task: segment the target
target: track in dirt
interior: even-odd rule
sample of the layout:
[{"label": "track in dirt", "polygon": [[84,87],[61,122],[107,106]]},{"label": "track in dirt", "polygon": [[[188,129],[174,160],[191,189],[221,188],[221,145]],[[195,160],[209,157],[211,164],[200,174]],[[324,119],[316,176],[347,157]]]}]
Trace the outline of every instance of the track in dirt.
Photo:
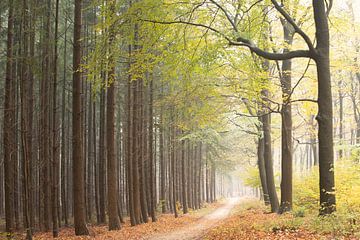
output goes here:
[{"label": "track in dirt", "polygon": [[217,225],[221,220],[226,219],[229,215],[231,211],[241,200],[238,198],[229,198],[225,204],[211,213],[203,217],[190,226],[186,226],[169,233],[159,234],[144,238],[144,240],[196,240],[201,239],[205,232],[210,229]]}]

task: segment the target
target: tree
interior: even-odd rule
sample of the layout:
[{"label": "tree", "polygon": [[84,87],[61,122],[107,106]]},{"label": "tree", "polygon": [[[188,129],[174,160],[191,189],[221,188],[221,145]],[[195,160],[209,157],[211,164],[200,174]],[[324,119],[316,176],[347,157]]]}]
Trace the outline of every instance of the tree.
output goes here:
[{"label": "tree", "polygon": [[[109,64],[110,70],[107,75],[108,77],[107,101],[107,119],[106,117],[107,122],[106,127],[107,125],[106,137],[107,135],[107,166],[108,202],[108,207],[107,207],[109,218],[109,230],[116,230],[120,229],[120,222],[118,212],[118,196],[117,173],[117,163],[115,151],[115,113],[114,109],[115,101],[115,60],[113,55],[109,51]],[[116,0],[110,0],[106,2],[109,4],[110,18],[111,19],[115,13]],[[110,31],[109,44],[110,48],[114,43],[114,33],[113,26],[108,31]]]},{"label": "tree", "polygon": [[[283,213],[292,210],[292,171],[293,173],[292,164],[293,160],[292,133],[292,108],[291,104],[292,84],[292,73],[291,75],[292,67],[292,63],[291,59],[287,59],[282,61],[282,65],[280,77],[281,82],[283,102],[281,112],[282,125],[281,128],[281,159],[281,197],[279,213]],[[294,34],[294,30],[293,26],[284,19],[281,19],[282,24],[283,28],[284,40],[286,47],[284,47],[284,53],[289,52],[293,42]]]},{"label": "tree", "polygon": [[53,146],[52,153],[52,157],[53,161],[52,168],[52,211],[53,233],[53,238],[58,237],[59,226],[58,217],[58,209],[60,205],[59,202],[59,174],[58,176],[59,168],[59,163],[60,159],[59,150],[58,122],[57,118],[58,118],[57,92],[58,64],[58,39],[59,17],[59,0],[56,0],[55,13],[55,19],[54,50],[53,73],[53,83],[52,102],[53,106],[52,119],[52,134],[53,132],[52,141]]},{"label": "tree", "polygon": [[81,101],[82,87],[81,65],[82,51],[81,43],[82,13],[82,0],[77,0],[73,3],[75,4],[74,13],[74,44],[73,53],[74,57],[73,64],[73,115],[72,123],[73,129],[73,154],[72,152],[73,160],[73,186],[74,208],[74,215],[75,235],[90,235],[86,225],[86,211],[84,189],[85,189],[84,178],[84,158],[82,149],[84,144],[82,130],[83,113]]},{"label": "tree", "polygon": [[[272,5],[287,22],[294,28],[294,32],[300,35],[305,42],[308,48],[307,50],[294,50],[282,53],[266,51],[260,48],[250,39],[243,37],[238,27],[239,21],[238,14],[231,15],[219,2],[213,0],[209,1],[221,12],[231,26],[236,39],[213,27],[206,24],[180,20],[178,21],[163,21],[144,19],[146,21],[163,24],[185,24],[197,27],[205,28],[226,39],[231,46],[247,47],[252,53],[269,60],[275,60],[279,61],[297,58],[310,58],[316,63],[317,71],[318,93],[318,99],[317,101],[319,110],[316,118],[319,125],[318,135],[319,143],[319,169],[320,175],[319,179],[320,201],[320,214],[330,214],[336,210],[334,170],[333,127],[332,119],[333,115],[332,105],[331,84],[329,49],[330,45],[328,21],[327,17],[332,5],[326,5],[324,0],[312,0],[312,6],[316,32],[315,36],[317,45],[315,46],[309,37],[298,25],[282,6],[275,0],[271,0]],[[195,8],[196,11],[201,5]]]},{"label": "tree", "polygon": [[15,81],[12,68],[13,66],[13,40],[14,8],[14,4],[12,0],[9,0],[8,28],[7,31],[7,50],[6,71],[5,84],[4,117],[4,157],[5,187],[5,208],[6,230],[10,235],[13,231],[14,227],[14,208],[13,204],[14,194],[14,165],[13,156],[16,151],[15,147],[16,143],[15,126],[15,105],[13,101],[14,91],[15,91],[13,82]]}]

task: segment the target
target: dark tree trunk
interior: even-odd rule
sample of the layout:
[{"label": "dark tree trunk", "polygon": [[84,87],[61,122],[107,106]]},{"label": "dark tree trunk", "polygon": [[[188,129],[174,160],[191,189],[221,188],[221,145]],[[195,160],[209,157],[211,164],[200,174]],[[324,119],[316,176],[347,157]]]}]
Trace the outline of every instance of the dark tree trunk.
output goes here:
[{"label": "dark tree trunk", "polygon": [[[279,208],[279,203],[276,190],[274,179],[273,161],[272,157],[271,138],[271,115],[266,109],[262,117],[263,130],[264,138],[264,158],[266,173],[267,180],[267,184],[272,212],[277,212]],[[266,98],[268,97],[268,93],[267,90],[263,90],[262,93],[263,97]]]},{"label": "dark tree trunk", "polygon": [[150,214],[152,219],[152,223],[156,221],[156,214],[155,210],[156,200],[155,194],[156,196],[156,172],[155,174],[156,165],[155,161],[156,159],[154,156],[154,127],[153,120],[154,122],[153,114],[154,116],[153,109],[153,89],[154,91],[153,83],[153,79],[151,79],[149,83],[149,110],[148,117],[149,125],[148,129],[149,133],[149,140],[148,138],[149,146],[149,153],[150,175],[150,206],[151,204]]},{"label": "dark tree trunk", "polygon": [[67,195],[66,185],[68,180],[67,176],[67,152],[68,150],[66,146],[66,137],[70,137],[66,133],[66,129],[70,127],[65,123],[66,109],[66,89],[67,83],[66,79],[67,79],[66,75],[67,61],[67,17],[65,20],[64,47],[64,51],[63,55],[64,59],[63,71],[63,75],[62,98],[62,108],[61,131],[61,184],[61,190],[62,212],[62,216],[66,227],[68,224],[68,216]]},{"label": "dark tree trunk", "polygon": [[14,2],[11,0],[9,0],[8,28],[7,33],[7,48],[6,71],[5,81],[4,118],[4,136],[3,140],[4,146],[4,152],[5,192],[5,208],[6,232],[12,233],[14,229],[14,206],[13,202],[14,198],[14,162],[12,156],[16,154],[16,150],[15,146],[16,144],[15,125],[15,103],[12,97],[15,91],[13,82],[16,81],[13,72],[13,32],[14,16],[13,12],[14,6]]},{"label": "dark tree trunk", "polygon": [[22,189],[24,225],[26,229],[26,239],[32,239],[31,220],[30,216],[31,206],[31,182],[30,168],[32,161],[32,135],[33,101],[33,80],[30,73],[31,69],[27,62],[30,58],[30,34],[29,36],[30,24],[29,7],[28,2],[25,0],[23,2],[23,10],[22,29],[23,33],[22,50],[21,77],[20,87],[21,109],[21,130],[22,164]]},{"label": "dark tree trunk", "polygon": [[[114,57],[110,51],[109,53],[109,62],[110,70],[108,73],[108,84],[109,86],[107,90],[107,115],[106,119],[107,123],[106,125],[107,133],[106,131],[107,143],[107,165],[108,207],[107,206],[109,221],[109,230],[120,230],[120,222],[118,212],[118,200],[117,169],[117,163],[115,151],[115,107],[114,109],[115,101],[115,61]],[[113,18],[115,14],[115,10],[116,0],[108,0],[107,4],[109,4],[111,18]],[[111,26],[110,32],[109,43],[110,49],[114,43],[115,33],[113,28],[116,26]]]},{"label": "dark tree trunk", "polygon": [[73,76],[73,117],[72,121],[73,131],[73,185],[74,211],[74,217],[75,235],[90,235],[86,225],[86,215],[85,196],[84,191],[85,187],[84,180],[84,165],[83,146],[84,144],[82,130],[83,111],[81,102],[82,88],[82,75],[80,70],[81,66],[82,53],[81,52],[81,46],[82,10],[82,0],[77,0],[73,3],[75,4],[74,13],[74,47],[73,52],[74,58],[73,67],[74,71]]},{"label": "dark tree trunk", "polygon": [[167,203],[166,194],[166,170],[164,152],[164,125],[163,114],[163,110],[161,107],[160,112],[159,132],[159,151],[160,171],[160,200],[162,207],[162,213],[166,213],[166,201]]},{"label": "dark tree trunk", "polygon": [[185,159],[186,161],[185,154],[185,140],[182,140],[181,143],[181,166],[182,190],[182,196],[183,208],[183,212],[184,214],[188,213],[187,198],[187,194],[186,196],[187,191],[186,190],[188,186],[187,185],[186,181],[187,175],[186,177],[186,172]]},{"label": "dark tree trunk", "polygon": [[177,207],[177,203],[176,184],[176,159],[175,155],[176,147],[175,149],[176,135],[174,123],[174,119],[172,115],[172,117],[170,134],[171,136],[171,150],[170,148],[171,154],[171,160],[170,158],[171,163],[171,167],[172,171],[171,170],[172,188],[172,195],[174,215],[176,219],[178,216]]},{"label": "dark tree trunk", "polygon": [[260,136],[258,139],[257,146],[257,150],[258,164],[259,172],[261,183],[263,193],[263,197],[265,205],[269,205],[270,203],[269,194],[267,184],[267,179],[265,166],[264,155],[264,140],[263,136]]},{"label": "dark tree trunk", "polygon": [[58,112],[57,99],[57,78],[58,74],[57,70],[58,68],[57,64],[58,60],[58,32],[59,10],[59,0],[56,0],[55,15],[55,28],[54,43],[53,78],[53,93],[52,91],[53,97],[52,102],[53,106],[52,119],[52,134],[53,132],[52,141],[53,146],[52,153],[53,168],[52,171],[52,208],[53,238],[58,237],[59,225],[58,219],[59,195],[59,174],[58,176],[59,168],[59,157],[60,159],[59,150],[58,122],[58,115],[57,110]]},{"label": "dark tree trunk", "polygon": [[330,214],[336,210],[335,190],[334,169],[333,137],[333,120],[332,99],[331,82],[329,48],[330,46],[328,21],[328,17],[326,13],[324,0],[313,0],[313,6],[316,30],[316,35],[317,43],[315,61],[317,66],[318,86],[318,105],[319,111],[316,119],[317,119],[319,127],[318,135],[319,143],[319,158],[320,188],[320,214]]},{"label": "dark tree trunk", "polygon": [[[106,223],[105,205],[106,187],[105,189],[106,179],[106,157],[105,136],[105,123],[106,93],[104,89],[102,89],[100,95],[100,127],[99,132],[100,130],[99,137],[99,177],[99,186],[101,186],[99,189],[99,201],[100,219],[100,223]],[[104,82],[105,80],[105,73],[102,73],[103,77]]]}]

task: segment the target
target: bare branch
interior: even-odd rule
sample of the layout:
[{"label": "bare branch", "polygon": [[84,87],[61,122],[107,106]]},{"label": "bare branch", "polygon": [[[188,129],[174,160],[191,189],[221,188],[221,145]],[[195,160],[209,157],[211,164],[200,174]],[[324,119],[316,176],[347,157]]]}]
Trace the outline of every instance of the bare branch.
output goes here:
[{"label": "bare branch", "polygon": [[261,49],[250,43],[246,43],[242,41],[250,42],[249,40],[241,38],[238,38],[238,41],[240,40],[241,42],[232,42],[234,41],[228,42],[231,44],[229,45],[239,46],[243,46],[248,48],[257,55],[266,59],[271,60],[278,60],[278,61],[282,60],[286,60],[296,58],[311,58],[312,54],[307,50],[299,50],[291,51],[284,53],[276,53],[265,51]]},{"label": "bare branch", "polygon": [[214,0],[210,0],[210,2],[211,2],[219,8],[225,15],[228,20],[232,26],[235,32],[238,32],[238,29],[235,23],[232,19],[228,12],[226,11],[224,7],[223,7],[218,3]]},{"label": "bare branch", "polygon": [[289,102],[295,90],[303,79],[305,78],[305,74],[306,74],[310,66],[311,59],[310,58],[305,69],[302,75],[299,79],[295,85],[292,89],[286,101],[287,102]]},{"label": "bare branch", "polygon": [[288,13],[284,10],[282,6],[280,6],[276,0],[271,0],[271,1],[276,9],[286,20],[288,22],[292,25],[296,33],[298,33],[304,40],[308,46],[310,51],[312,52],[316,52],[316,51],[312,42],[308,35],[298,26]]},{"label": "bare branch", "polygon": [[318,101],[313,99],[295,99],[297,100],[293,100],[288,103],[301,102],[309,102],[318,103]]}]

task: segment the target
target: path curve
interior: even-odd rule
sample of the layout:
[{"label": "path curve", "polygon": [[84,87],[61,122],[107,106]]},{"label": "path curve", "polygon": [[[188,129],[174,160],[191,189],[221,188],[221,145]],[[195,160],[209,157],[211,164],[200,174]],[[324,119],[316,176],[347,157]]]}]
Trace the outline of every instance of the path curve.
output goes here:
[{"label": "path curve", "polygon": [[238,198],[229,198],[225,204],[211,213],[201,218],[190,226],[186,226],[169,233],[165,233],[153,235],[148,237],[144,238],[144,240],[196,240],[201,239],[205,232],[210,229],[214,227],[220,221],[228,217],[232,209],[239,203],[240,199]]}]

